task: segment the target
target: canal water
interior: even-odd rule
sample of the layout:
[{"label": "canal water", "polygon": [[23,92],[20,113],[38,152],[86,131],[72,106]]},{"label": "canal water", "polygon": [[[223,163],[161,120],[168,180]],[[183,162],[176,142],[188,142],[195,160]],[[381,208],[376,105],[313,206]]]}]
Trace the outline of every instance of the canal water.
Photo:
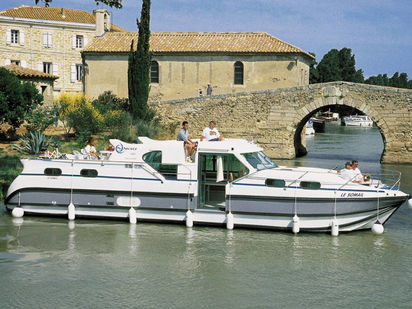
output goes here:
[{"label": "canal water", "polygon": [[[188,229],[182,225],[139,223],[134,227],[124,222],[78,220],[70,226],[66,219],[27,217],[18,223],[2,210],[0,214],[0,308],[7,308],[253,308],[337,308],[412,307],[412,278],[409,273],[412,268],[412,211],[404,205],[385,226],[385,234],[377,236],[368,231],[345,234],[335,237],[325,234],[297,234],[239,229],[229,231],[223,228],[199,227]],[[353,159],[359,160],[361,171],[378,172],[390,168],[403,172],[401,189],[412,194],[412,165],[380,165],[379,160],[383,147],[382,139],[377,129],[344,128],[330,123],[325,134],[318,134],[307,139],[308,156],[292,161],[277,162],[283,165],[305,166],[342,167],[344,162]]]}]

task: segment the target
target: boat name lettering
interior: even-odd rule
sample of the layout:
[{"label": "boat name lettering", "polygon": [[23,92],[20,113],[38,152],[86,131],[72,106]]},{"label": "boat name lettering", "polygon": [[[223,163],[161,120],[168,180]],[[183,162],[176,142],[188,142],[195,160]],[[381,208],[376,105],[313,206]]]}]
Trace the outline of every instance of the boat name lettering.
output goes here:
[{"label": "boat name lettering", "polygon": [[135,151],[137,150],[137,146],[135,147],[125,147],[124,145],[120,143],[121,144],[116,145],[115,149],[117,153],[123,153],[125,151]]},{"label": "boat name lettering", "polygon": [[363,197],[363,193],[341,193],[341,197],[345,197],[349,198],[356,197]]}]

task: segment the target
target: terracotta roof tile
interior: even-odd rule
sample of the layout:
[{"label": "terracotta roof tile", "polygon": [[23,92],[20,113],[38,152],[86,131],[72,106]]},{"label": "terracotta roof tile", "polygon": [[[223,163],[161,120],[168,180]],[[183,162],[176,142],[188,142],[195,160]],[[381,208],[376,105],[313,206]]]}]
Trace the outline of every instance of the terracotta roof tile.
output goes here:
[{"label": "terracotta roof tile", "polygon": [[[96,24],[95,16],[88,12],[80,10],[63,8],[48,7],[32,6],[20,6],[2,11],[0,11],[0,16],[14,17],[19,18],[42,20],[76,23],[91,24]],[[114,31],[124,32],[125,30],[117,26],[112,24],[111,30]]]},{"label": "terracotta roof tile", "polygon": [[[180,33],[172,32],[151,33],[150,45],[153,52],[166,53],[208,53],[212,52],[233,53],[301,53],[313,59],[311,55],[301,49],[283,41],[267,33],[254,33],[250,32],[238,33],[212,33],[184,32]],[[106,33],[103,37],[95,38],[84,50],[84,52],[109,53],[123,53],[129,51],[132,38],[137,45],[138,34],[133,32],[125,32],[123,33]]]},{"label": "terracotta roof tile", "polygon": [[57,79],[60,77],[50,74],[44,73],[40,71],[35,70],[12,64],[13,65],[2,66],[6,69],[13,73],[17,76],[19,77],[30,78],[36,78],[53,79]]}]

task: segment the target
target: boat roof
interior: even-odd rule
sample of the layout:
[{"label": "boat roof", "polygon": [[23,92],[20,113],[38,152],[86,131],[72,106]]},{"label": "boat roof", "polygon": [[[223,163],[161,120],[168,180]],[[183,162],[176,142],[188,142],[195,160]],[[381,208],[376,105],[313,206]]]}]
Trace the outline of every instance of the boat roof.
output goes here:
[{"label": "boat roof", "polygon": [[[154,140],[147,137],[138,137],[140,144],[130,144],[117,139],[110,139],[110,142],[115,149],[109,160],[128,160],[133,161],[138,160],[142,160],[143,155],[152,151],[162,151],[162,164],[169,164],[184,163],[185,157],[184,152],[183,141],[171,140]],[[252,142],[248,141],[245,139],[226,139],[222,141],[215,141],[213,142],[194,140],[198,142],[197,152],[210,153],[245,153],[262,151],[263,149]]]}]

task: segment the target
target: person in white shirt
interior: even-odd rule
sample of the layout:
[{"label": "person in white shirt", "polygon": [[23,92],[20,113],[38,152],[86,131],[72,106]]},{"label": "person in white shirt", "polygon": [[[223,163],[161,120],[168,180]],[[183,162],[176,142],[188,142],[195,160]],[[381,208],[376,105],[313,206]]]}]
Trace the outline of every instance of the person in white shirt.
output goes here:
[{"label": "person in white shirt", "polygon": [[97,139],[96,137],[91,137],[82,152],[85,152],[83,153],[89,155],[93,158],[99,159],[100,158],[98,154],[94,145]]},{"label": "person in white shirt", "polygon": [[345,164],[345,168],[339,171],[338,172],[339,176],[342,178],[347,181],[351,181],[355,183],[359,183],[361,181],[357,180],[356,181],[355,172],[352,168],[352,166],[350,162],[346,162]]},{"label": "person in white shirt", "polygon": [[367,182],[370,180],[370,176],[369,174],[365,174],[363,175],[358,167],[358,161],[354,160],[353,160],[351,165],[354,172],[355,177],[356,175],[355,180],[356,180],[360,182]]},{"label": "person in white shirt", "polygon": [[223,139],[220,135],[220,134],[216,127],[215,127],[216,125],[214,121],[210,121],[209,126],[204,129],[200,140],[203,141],[203,140],[210,141],[222,141]]}]

